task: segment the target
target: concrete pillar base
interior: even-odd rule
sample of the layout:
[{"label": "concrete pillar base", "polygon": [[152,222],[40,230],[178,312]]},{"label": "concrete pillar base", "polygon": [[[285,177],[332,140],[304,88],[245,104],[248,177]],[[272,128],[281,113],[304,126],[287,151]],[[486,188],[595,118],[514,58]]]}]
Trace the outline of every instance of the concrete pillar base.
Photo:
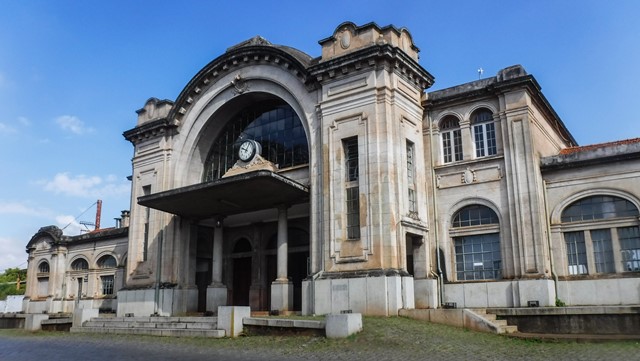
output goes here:
[{"label": "concrete pillar base", "polygon": [[293,286],[292,282],[286,281],[277,281],[277,280],[272,283],[271,288],[271,310],[284,311],[289,311],[293,309]]},{"label": "concrete pillar base", "polygon": [[46,314],[27,314],[25,320],[25,330],[30,331],[42,330],[41,323],[44,320],[48,320],[50,315]]},{"label": "concrete pillar base", "polygon": [[83,308],[76,308],[73,313],[72,327],[81,327],[84,323],[92,318],[99,317],[99,309]]},{"label": "concrete pillar base", "polygon": [[326,316],[326,325],[325,327],[326,337],[331,338],[345,338],[355,333],[362,331],[362,315],[358,313],[354,313],[350,314],[331,314]]},{"label": "concrete pillar base", "polygon": [[438,295],[438,284],[436,279],[414,279],[415,304],[415,308],[421,309],[432,308],[437,308],[439,296]]},{"label": "concrete pillar base", "polygon": [[250,307],[246,306],[220,306],[218,309],[218,328],[225,330],[226,337],[236,337],[242,334],[243,330],[243,319],[246,317],[250,317]]},{"label": "concrete pillar base", "polygon": [[227,287],[223,285],[212,285],[207,288],[206,311],[214,312],[218,312],[218,306],[226,306],[227,302]]}]

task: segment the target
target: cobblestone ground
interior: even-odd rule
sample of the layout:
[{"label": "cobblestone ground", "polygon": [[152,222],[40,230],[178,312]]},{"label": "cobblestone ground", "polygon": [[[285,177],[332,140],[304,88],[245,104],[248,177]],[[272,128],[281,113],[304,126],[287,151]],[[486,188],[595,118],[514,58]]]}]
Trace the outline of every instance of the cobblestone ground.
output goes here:
[{"label": "cobblestone ground", "polygon": [[514,339],[400,318],[364,318],[364,332],[345,339],[331,340],[322,337],[300,336],[253,336],[230,339],[174,338],[110,335],[87,335],[47,332],[29,333],[18,330],[0,330],[0,360],[21,361],[95,360],[124,361],[130,360],[177,361],[214,360],[391,360],[612,360],[640,360],[640,342],[579,343],[573,342],[545,342]]}]

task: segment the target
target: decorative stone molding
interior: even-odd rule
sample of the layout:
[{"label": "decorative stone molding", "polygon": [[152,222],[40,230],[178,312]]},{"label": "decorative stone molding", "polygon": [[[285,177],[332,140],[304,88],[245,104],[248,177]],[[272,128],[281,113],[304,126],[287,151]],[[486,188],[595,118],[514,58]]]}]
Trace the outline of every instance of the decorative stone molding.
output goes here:
[{"label": "decorative stone molding", "polygon": [[234,79],[234,80],[231,81],[231,84],[234,88],[234,95],[238,95],[243,93],[249,90],[249,85],[246,80],[242,78],[241,74],[237,74]]},{"label": "decorative stone molding", "polygon": [[224,178],[241,174],[259,170],[266,170],[276,173],[278,170],[278,166],[259,155],[256,155],[255,158],[248,163],[237,161],[232,168],[227,171],[221,178]]}]

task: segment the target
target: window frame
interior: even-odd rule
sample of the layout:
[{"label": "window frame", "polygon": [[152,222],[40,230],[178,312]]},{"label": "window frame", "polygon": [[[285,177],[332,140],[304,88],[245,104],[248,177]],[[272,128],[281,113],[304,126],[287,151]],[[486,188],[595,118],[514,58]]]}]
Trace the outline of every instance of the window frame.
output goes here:
[{"label": "window frame", "polygon": [[346,238],[350,240],[355,240],[360,239],[361,235],[360,226],[360,221],[359,182],[360,169],[359,162],[359,149],[358,136],[343,139],[342,142],[344,157],[344,172],[345,202],[346,234]]},{"label": "window frame", "polygon": [[[640,210],[635,203],[622,196],[613,194],[591,194],[574,199],[562,208],[557,218],[560,222],[557,228],[563,239],[567,233],[578,232],[584,235],[587,258],[587,273],[573,274],[570,269],[569,250],[566,244],[562,242],[563,252],[563,261],[568,265],[563,269],[568,277],[589,277],[613,273],[620,274],[631,272],[640,272],[640,259],[636,270],[626,270],[626,265],[629,261],[624,259],[624,250],[620,236],[621,229],[640,228],[639,221]],[[598,250],[599,239],[593,234],[607,230],[610,237],[611,249],[603,253]],[[629,213],[619,215],[615,212],[602,212],[603,209],[615,209],[615,204],[622,204],[627,207],[625,212],[629,212],[629,207],[633,207]],[[589,208],[593,213],[575,211],[583,204],[588,205],[597,205]],[[607,199],[611,200],[609,206],[602,202],[586,202],[591,199]],[[638,259],[640,256],[640,237],[638,241]],[[611,261],[613,269],[611,270]]]},{"label": "window frame", "polygon": [[[461,282],[470,281],[488,281],[499,280],[503,278],[502,242],[501,237],[500,219],[497,213],[490,207],[483,204],[473,203],[459,208],[450,219],[449,235],[452,240],[454,263],[452,271],[456,280]],[[480,216],[476,221],[469,216],[469,220],[463,223],[455,220],[461,218],[463,212],[475,212]],[[476,269],[478,263],[482,263],[482,269]],[[490,213],[490,217],[484,217],[480,215]],[[467,252],[466,247],[471,247],[471,251]],[[473,264],[472,269],[467,266]],[[479,238],[481,242],[476,242]]]},{"label": "window frame", "polygon": [[[481,108],[473,111],[471,118],[471,125],[475,158],[482,158],[497,155],[498,151],[497,140],[496,123],[493,117],[493,112],[486,108]],[[483,117],[486,115],[490,115],[491,116]]]},{"label": "window frame", "polygon": [[441,148],[442,152],[442,161],[444,164],[448,164],[464,160],[464,155],[462,139],[462,130],[460,126],[460,120],[455,115],[448,115],[441,120],[439,124]]}]

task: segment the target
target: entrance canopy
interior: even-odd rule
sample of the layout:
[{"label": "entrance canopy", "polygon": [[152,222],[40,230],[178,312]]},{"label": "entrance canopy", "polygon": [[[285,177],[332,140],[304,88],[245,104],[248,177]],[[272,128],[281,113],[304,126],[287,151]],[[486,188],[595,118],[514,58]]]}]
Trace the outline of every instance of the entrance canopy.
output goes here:
[{"label": "entrance canopy", "polygon": [[292,205],[306,202],[309,198],[309,188],[297,182],[267,170],[260,170],[220,179],[209,182],[180,188],[140,197],[137,199],[140,205],[167,212],[187,218],[202,219],[218,216],[225,216],[277,207],[282,204]]}]

